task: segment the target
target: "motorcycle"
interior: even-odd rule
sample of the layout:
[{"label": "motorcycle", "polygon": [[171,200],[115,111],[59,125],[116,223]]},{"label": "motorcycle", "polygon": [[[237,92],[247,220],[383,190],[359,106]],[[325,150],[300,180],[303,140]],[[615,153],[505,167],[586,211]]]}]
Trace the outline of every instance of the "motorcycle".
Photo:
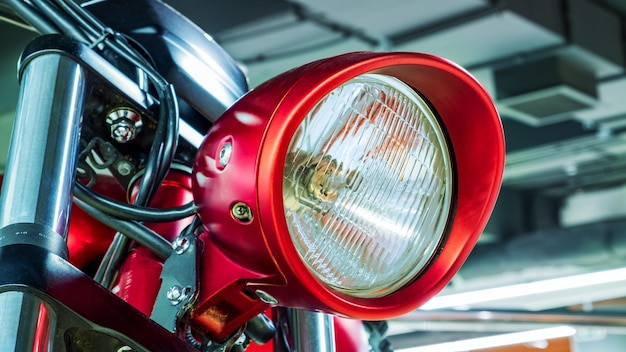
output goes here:
[{"label": "motorcycle", "polygon": [[[469,73],[445,59],[421,53],[353,52],[296,67],[251,90],[240,67],[212,38],[171,7],[157,0],[107,0],[76,3],[71,0],[4,0],[1,17],[42,34],[26,46],[19,60],[20,91],[0,202],[0,351],[334,351],[336,340],[340,351],[391,350],[383,336],[386,319],[414,310],[444,288],[465,260],[485,225],[499,191],[504,161],[504,141],[499,116],[489,95]],[[368,330],[370,347],[364,347],[362,332]]]}]

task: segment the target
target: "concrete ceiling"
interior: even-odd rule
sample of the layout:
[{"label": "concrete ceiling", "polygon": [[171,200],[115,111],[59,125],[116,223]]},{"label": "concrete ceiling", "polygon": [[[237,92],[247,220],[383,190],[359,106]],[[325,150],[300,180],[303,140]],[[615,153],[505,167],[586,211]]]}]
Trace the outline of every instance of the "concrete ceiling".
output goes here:
[{"label": "concrete ceiling", "polygon": [[[626,234],[625,226],[606,227],[626,219],[626,101],[625,48],[626,4],[619,0],[391,0],[387,1],[337,0],[235,0],[209,3],[190,0],[170,0],[171,4],[209,33],[245,68],[252,87],[281,72],[316,59],[351,51],[372,50],[425,52],[445,57],[465,67],[479,79],[496,100],[502,116],[507,140],[507,161],[502,195],[481,243],[448,291],[454,292],[492,285],[521,282],[624,266],[626,262],[626,253],[606,244],[591,244],[593,236],[606,236],[606,241],[620,241]],[[34,34],[6,24],[0,24],[0,35],[3,45],[0,69],[0,169],[3,164],[17,89],[15,64],[20,49]],[[621,297],[626,293],[617,289],[614,298],[588,292],[579,304]],[[480,274],[487,257],[503,265],[498,269]],[[544,239],[558,237],[561,260],[554,260],[555,243]],[[589,244],[589,256],[584,256],[585,246],[572,246],[572,241]],[[526,244],[523,258],[514,251],[521,242]],[[506,309],[526,309],[523,305],[513,302]],[[515,266],[523,260],[529,264],[525,270]],[[546,308],[562,308],[557,302]]]}]

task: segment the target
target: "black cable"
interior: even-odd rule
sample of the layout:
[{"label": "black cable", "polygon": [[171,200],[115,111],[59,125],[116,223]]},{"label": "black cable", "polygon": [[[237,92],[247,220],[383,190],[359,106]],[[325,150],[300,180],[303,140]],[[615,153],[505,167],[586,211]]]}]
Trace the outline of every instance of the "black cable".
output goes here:
[{"label": "black cable", "polygon": [[47,34],[60,33],[60,30],[56,24],[51,21],[35,7],[23,0],[5,0],[8,6],[29,25],[42,34]]},{"label": "black cable", "polygon": [[83,202],[110,216],[123,220],[133,220],[147,222],[167,222],[179,220],[194,215],[197,211],[194,203],[190,202],[182,206],[164,209],[144,207],[115,201],[109,198],[102,196],[91,190],[82,184],[77,182],[74,189],[74,196]]},{"label": "black cable", "polygon": [[114,229],[152,251],[161,259],[167,259],[173,251],[171,243],[144,225],[133,221],[125,221],[114,218],[98,210],[79,200],[76,200],[76,204],[82,208],[86,212],[100,222]]},{"label": "black cable", "polygon": [[[88,28],[89,34],[94,37],[91,45],[94,46],[100,43],[105,43],[107,47],[145,73],[156,90],[160,105],[157,127],[148,157],[145,164],[144,175],[139,185],[135,205],[146,206],[162,182],[170,167],[176,149],[178,138],[178,109],[175,93],[172,86],[138,53],[127,43],[123,37],[105,26],[96,18],[76,3],[70,0],[61,0],[60,5],[84,27]],[[126,232],[120,231],[115,235],[113,244],[109,249],[98,270],[99,274],[110,281],[121,265],[131,244]]]},{"label": "black cable", "polygon": [[80,14],[76,9],[78,6],[82,11],[82,7],[73,1],[57,1],[58,5],[77,22],[78,26],[84,30],[91,41],[95,41],[103,34],[101,29],[95,23],[90,21]]},{"label": "black cable", "polygon": [[[145,165],[144,175],[140,183],[135,201],[136,205],[144,206],[148,204],[168,172],[177,146],[178,136],[178,108],[174,89],[150,64],[129,45],[121,35],[117,34],[103,24],[95,17],[71,0],[61,0],[58,4],[68,13],[87,31],[93,41],[92,46],[97,45],[99,41],[142,71],[146,74],[156,90],[160,104],[158,122],[153,141]],[[109,261],[103,260],[101,267],[114,272],[131,244],[127,238],[122,238],[123,231],[115,235],[115,242],[120,244],[112,248],[107,252]]]},{"label": "black cable", "polygon": [[69,36],[84,42],[89,40],[87,36],[86,36],[81,27],[77,25],[72,18],[61,12],[57,5],[47,0],[31,0],[34,6],[46,14],[53,23],[60,28],[61,31]]},{"label": "black cable", "polygon": [[[172,86],[168,84],[168,88],[172,93],[165,96],[165,100],[161,105],[161,111],[170,110],[161,115],[160,122],[157,127],[149,156],[146,165],[144,174],[140,182],[139,190],[146,193],[146,199],[138,199],[138,201],[146,202],[152,197],[162,182],[169,170],[177,146],[178,136],[178,109],[176,101],[170,98],[174,95]],[[169,118],[176,115],[176,119]]]},{"label": "black cable", "polygon": [[124,259],[132,241],[127,237],[120,234],[119,236],[115,236],[104,255],[94,276],[94,280],[103,286],[112,289],[117,272],[117,268],[120,266]]}]

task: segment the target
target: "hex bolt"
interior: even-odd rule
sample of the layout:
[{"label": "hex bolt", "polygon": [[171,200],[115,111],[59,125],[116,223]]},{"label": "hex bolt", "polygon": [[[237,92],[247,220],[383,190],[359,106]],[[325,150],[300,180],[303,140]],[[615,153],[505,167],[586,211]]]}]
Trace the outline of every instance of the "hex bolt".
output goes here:
[{"label": "hex bolt", "polygon": [[186,252],[190,246],[190,241],[186,238],[183,236],[179,236],[174,239],[172,246],[176,254],[182,254]]},{"label": "hex bolt", "polygon": [[242,202],[237,202],[232,206],[231,211],[232,215],[237,219],[244,222],[248,222],[251,221],[253,216],[251,208],[246,203]]},{"label": "hex bolt", "polygon": [[105,122],[110,127],[111,138],[120,143],[126,143],[134,139],[141,130],[143,124],[141,116],[133,109],[125,107],[121,107],[113,110],[107,114]]},{"label": "hex bolt", "polygon": [[125,121],[120,121],[111,126],[111,137],[116,141],[121,143],[125,143],[133,139],[135,135],[135,131],[132,125]]},{"label": "hex bolt", "polygon": [[183,287],[179,285],[172,285],[169,289],[166,294],[166,296],[172,305],[177,305],[184,301],[186,298],[188,294],[189,289]]}]

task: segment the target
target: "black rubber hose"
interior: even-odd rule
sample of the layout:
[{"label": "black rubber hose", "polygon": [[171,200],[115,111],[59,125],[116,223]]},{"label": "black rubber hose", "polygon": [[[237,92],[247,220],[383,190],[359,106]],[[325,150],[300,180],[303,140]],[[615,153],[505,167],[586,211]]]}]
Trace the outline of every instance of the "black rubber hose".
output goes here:
[{"label": "black rubber hose", "polygon": [[133,221],[125,221],[114,218],[79,200],[75,202],[86,212],[97,220],[121,233],[149,249],[162,259],[167,259],[173,251],[171,243],[144,225]]},{"label": "black rubber hose", "polygon": [[146,222],[169,222],[179,220],[196,214],[197,210],[193,201],[178,207],[159,209],[161,208],[152,208],[119,202],[100,195],[80,183],[76,182],[74,190],[74,197],[85,203],[110,216],[123,220],[132,220]]}]

